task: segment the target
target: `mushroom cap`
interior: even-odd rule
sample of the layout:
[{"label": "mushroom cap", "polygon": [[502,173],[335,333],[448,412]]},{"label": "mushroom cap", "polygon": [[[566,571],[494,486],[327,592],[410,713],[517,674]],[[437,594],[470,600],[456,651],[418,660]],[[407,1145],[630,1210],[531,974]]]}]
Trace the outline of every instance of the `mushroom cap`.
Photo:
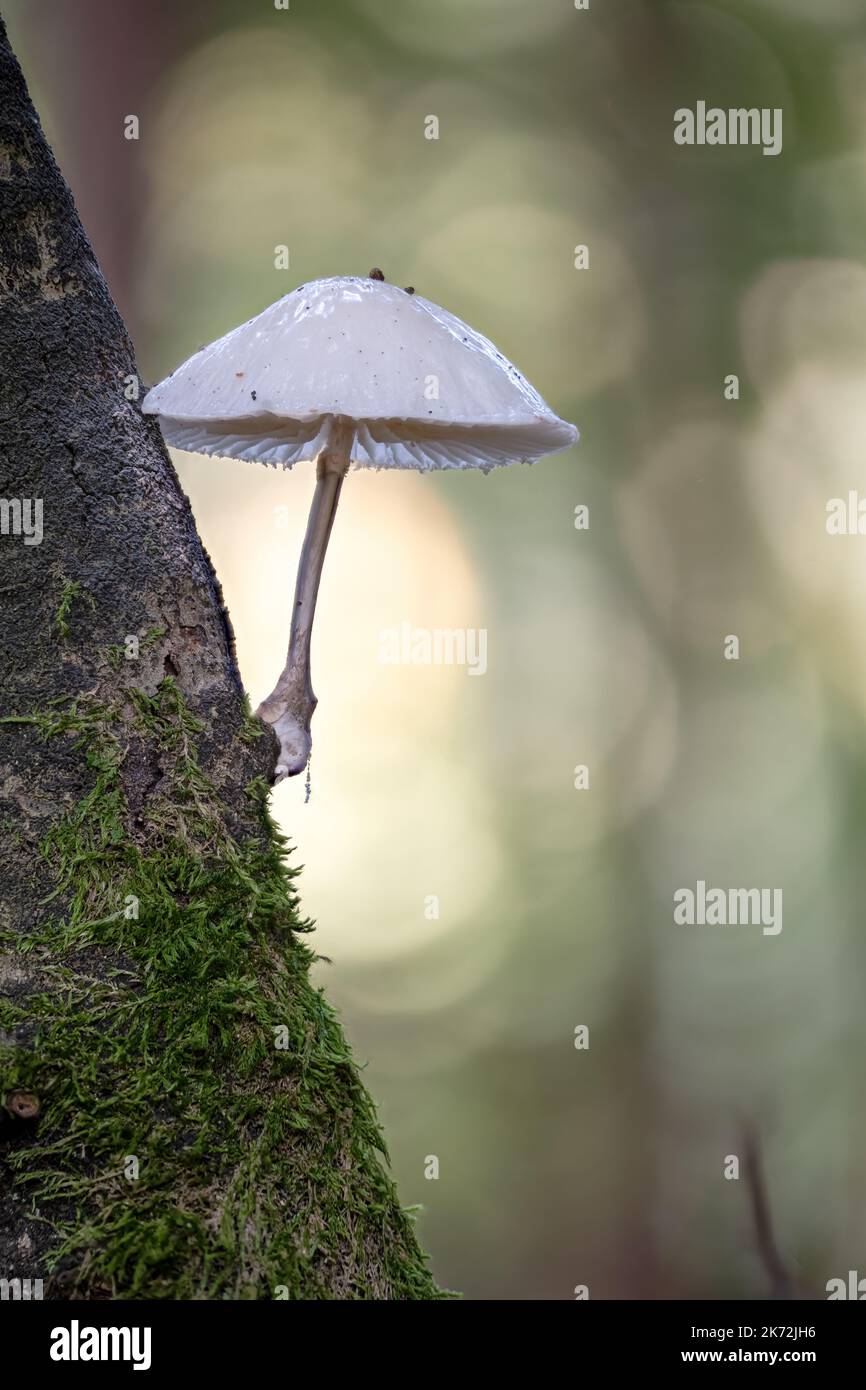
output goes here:
[{"label": "mushroom cap", "polygon": [[556,417],[536,391],[491,342],[438,305],[386,282],[360,277],[332,277],[303,285],[195,354],[146,394],[142,410],[159,416],[166,443],[186,450],[286,466],[315,457],[325,442],[332,416],[350,420],[356,427],[350,450],[354,466],[428,469],[493,466],[526,461],[569,447],[578,437],[578,429]]}]

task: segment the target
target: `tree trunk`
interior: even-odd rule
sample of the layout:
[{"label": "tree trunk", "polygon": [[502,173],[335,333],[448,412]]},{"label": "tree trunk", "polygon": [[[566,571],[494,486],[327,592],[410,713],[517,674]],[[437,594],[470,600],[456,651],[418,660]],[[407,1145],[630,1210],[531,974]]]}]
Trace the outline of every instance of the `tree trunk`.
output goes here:
[{"label": "tree trunk", "polygon": [[0,1278],[43,1279],[46,1298],[428,1298],[438,1294],[386,1171],[378,1122],[334,1014],[307,976],[312,957],[280,837],[268,818],[267,797],[277,749],[271,731],[249,715],[234,659],[231,628],[212,569],[154,421],[141,416],[132,348],[41,130],[0,20],[0,716]]}]

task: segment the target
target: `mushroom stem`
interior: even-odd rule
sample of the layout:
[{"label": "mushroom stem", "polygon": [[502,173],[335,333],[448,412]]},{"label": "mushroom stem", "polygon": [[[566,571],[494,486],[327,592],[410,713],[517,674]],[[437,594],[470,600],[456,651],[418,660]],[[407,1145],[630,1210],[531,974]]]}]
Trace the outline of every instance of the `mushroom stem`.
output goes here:
[{"label": "mushroom stem", "polygon": [[352,429],[347,421],[331,416],[328,436],[317,460],[317,480],[298,569],[287,662],[273,691],[259,706],[257,715],[273,726],[280,743],[280,752],[275,772],[275,783],[300,773],[308,762],[312,743],[310,725],[317,700],[312,688],[310,670],[311,635],[317,597],[324,559],[344,479],[349,466]]}]

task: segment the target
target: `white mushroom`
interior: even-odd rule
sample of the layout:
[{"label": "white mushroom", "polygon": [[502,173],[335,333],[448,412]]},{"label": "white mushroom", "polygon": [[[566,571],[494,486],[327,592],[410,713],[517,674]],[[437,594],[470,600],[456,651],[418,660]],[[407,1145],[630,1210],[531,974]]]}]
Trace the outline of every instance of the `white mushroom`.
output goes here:
[{"label": "white mushroom", "polygon": [[299,566],[287,663],[272,693],[257,712],[274,727],[281,745],[275,780],[298,773],[307,765],[311,747],[310,723],[316,704],[310,677],[311,631],[323,560],[348,466],[411,469],[480,468],[534,460],[574,444],[579,431],[553,414],[546,403],[492,343],[445,310],[414,293],[385,282],[380,271],[367,278],[336,277],[305,284],[188,359],[144,397],[143,411],[158,415],[166,443],[182,449],[291,467],[298,460],[317,458],[317,483]]}]

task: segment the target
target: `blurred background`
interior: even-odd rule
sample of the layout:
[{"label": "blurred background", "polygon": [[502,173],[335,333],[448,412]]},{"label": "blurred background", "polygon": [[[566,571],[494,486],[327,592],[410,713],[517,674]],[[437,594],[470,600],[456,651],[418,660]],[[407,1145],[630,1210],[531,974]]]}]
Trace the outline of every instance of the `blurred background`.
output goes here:
[{"label": "blurred background", "polygon": [[[380,1109],[403,1202],[421,1204],[420,1231],[439,1281],[473,1299],[571,1299],[580,1284],[595,1298],[761,1297],[769,1293],[743,1181],[724,1179],[726,1155],[743,1153],[741,1126],[758,1132],[778,1242],[793,1274],[821,1298],[827,1279],[866,1269],[864,822],[866,797],[866,537],[827,535],[826,501],[858,489],[866,473],[866,12],[861,0],[629,0],[577,10],[571,0],[293,0],[286,11],[267,0],[5,0],[3,10],[43,121],[134,342],[146,383],[305,280],[380,267],[488,335],[583,437],[567,454],[491,474],[351,473],[326,562],[313,649],[316,714],[309,804],[301,777],[275,791],[274,812],[295,845],[305,911],[317,919],[318,979],[339,1007]],[[295,571],[315,474],[311,464],[286,472],[176,452],[173,458],[224,588],[253,705],[269,692],[284,660]],[[784,109],[784,151],[676,146],[673,111],[697,103]],[[712,886],[782,888],[784,929],[675,927],[672,894],[702,879]],[[461,666],[382,665],[379,633],[407,621],[414,627],[487,629],[488,673],[472,679]],[[740,638],[740,660],[723,659],[728,635]],[[140,118],[139,140],[123,138],[128,115]]]}]

